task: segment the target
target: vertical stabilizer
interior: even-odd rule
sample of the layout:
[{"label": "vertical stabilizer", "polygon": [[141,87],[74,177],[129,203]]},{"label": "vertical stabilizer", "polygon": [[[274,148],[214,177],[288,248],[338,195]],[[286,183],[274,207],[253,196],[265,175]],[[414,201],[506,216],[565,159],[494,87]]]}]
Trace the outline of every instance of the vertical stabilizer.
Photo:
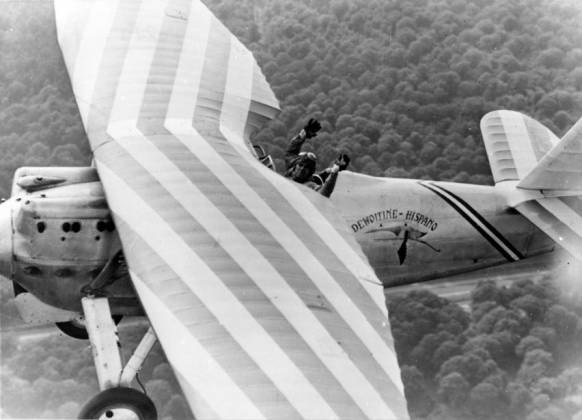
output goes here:
[{"label": "vertical stabilizer", "polygon": [[495,183],[506,181],[518,181],[522,179],[534,169],[538,163],[560,140],[546,127],[537,121],[523,114],[513,111],[501,110],[488,113],[481,119],[481,130],[491,169]]},{"label": "vertical stabilizer", "polygon": [[569,191],[573,190],[582,191],[582,119],[580,119],[548,153],[543,158],[536,167],[532,169],[530,173],[521,180],[517,187],[525,189],[546,190],[564,190]]}]

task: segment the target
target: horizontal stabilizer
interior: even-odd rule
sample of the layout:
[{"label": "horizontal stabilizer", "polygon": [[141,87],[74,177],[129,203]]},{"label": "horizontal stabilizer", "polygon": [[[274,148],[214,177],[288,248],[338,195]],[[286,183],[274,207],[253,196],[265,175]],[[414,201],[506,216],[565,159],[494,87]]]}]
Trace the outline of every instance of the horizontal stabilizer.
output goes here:
[{"label": "horizontal stabilizer", "polygon": [[553,147],[533,170],[525,177],[521,181],[517,186],[518,188],[542,190],[582,190],[582,119],[580,119],[564,136],[557,145]]},{"label": "horizontal stabilizer", "polygon": [[542,124],[523,114],[513,111],[501,110],[488,113],[481,119],[481,130],[492,173],[495,183],[506,181],[518,181],[527,176],[538,164],[542,159],[559,141],[558,137]]},{"label": "horizontal stabilizer", "polygon": [[582,259],[582,197],[545,198],[534,200],[524,202],[516,206],[517,210],[551,238],[558,244],[565,249],[577,259]]}]

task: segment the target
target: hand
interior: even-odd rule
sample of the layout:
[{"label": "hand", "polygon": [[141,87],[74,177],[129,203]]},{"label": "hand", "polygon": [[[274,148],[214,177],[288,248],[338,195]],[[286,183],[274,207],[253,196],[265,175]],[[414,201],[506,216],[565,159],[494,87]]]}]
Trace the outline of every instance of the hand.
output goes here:
[{"label": "hand", "polygon": [[304,128],[304,130],[306,134],[306,138],[311,138],[316,136],[318,131],[321,129],[321,124],[316,120],[312,118],[308,121],[308,122]]},{"label": "hand", "polygon": [[334,163],[334,164],[338,166],[340,172],[341,171],[345,170],[349,166],[350,160],[349,156],[343,153],[339,155],[339,156]]}]

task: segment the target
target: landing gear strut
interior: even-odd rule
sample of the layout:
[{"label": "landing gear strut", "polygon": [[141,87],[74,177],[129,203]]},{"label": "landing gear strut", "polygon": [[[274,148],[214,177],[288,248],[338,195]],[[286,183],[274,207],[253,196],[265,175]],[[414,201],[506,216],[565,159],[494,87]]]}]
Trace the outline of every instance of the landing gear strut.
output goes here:
[{"label": "landing gear strut", "polygon": [[84,406],[79,415],[79,419],[107,419],[136,418],[140,420],[157,420],[157,412],[155,406],[149,397],[143,393],[129,386],[140,369],[149,352],[155,343],[156,338],[151,327],[146,333],[128,363],[123,368],[119,351],[119,345],[116,325],[111,315],[108,300],[104,297],[84,297],[82,302],[85,318],[85,324],[91,344],[99,385],[101,392],[92,399]]},{"label": "landing gear strut", "polygon": [[[70,337],[75,338],[81,340],[87,340],[89,337],[85,324],[82,320],[70,320],[72,321],[60,322],[55,323],[55,324],[59,330]],[[113,315],[114,324],[118,325],[122,318],[122,315]]]}]

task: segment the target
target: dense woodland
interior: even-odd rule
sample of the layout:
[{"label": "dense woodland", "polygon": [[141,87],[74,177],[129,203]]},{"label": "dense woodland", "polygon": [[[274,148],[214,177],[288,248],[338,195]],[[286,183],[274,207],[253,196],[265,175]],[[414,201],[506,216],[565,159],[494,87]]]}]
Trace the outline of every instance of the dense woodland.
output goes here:
[{"label": "dense woodland", "polygon": [[[582,113],[582,7],[574,0],[209,0],[205,1],[224,22],[252,50],[281,103],[281,115],[253,138],[267,147],[280,164],[287,140],[312,116],[322,120],[323,131],[307,145],[326,163],[342,150],[351,154],[353,170],[375,175],[489,183],[491,177],[479,130],[479,119],[488,111],[501,108],[512,109],[534,116],[561,136]],[[538,284],[525,281],[506,288],[483,282],[473,293],[470,311],[428,293],[414,293],[390,301],[391,321],[412,417],[416,419],[582,419],[582,300],[574,287],[565,295],[554,278]],[[91,157],[56,41],[51,2],[15,1],[3,3],[0,15],[0,196],[8,196],[14,169],[26,165],[87,165]],[[88,344],[58,336],[35,341],[20,340],[14,335],[2,334],[1,407],[14,417],[74,417],[82,403],[98,392]],[[190,415],[160,348],[141,373],[142,382],[158,406],[162,418],[181,419]],[[2,325],[11,320],[10,288],[2,287]],[[126,329],[125,352],[130,351],[139,334]]]},{"label": "dense woodland", "polygon": [[[508,287],[498,287],[492,282],[481,282],[472,293],[469,313],[457,305],[428,292],[415,292],[389,300],[390,319],[410,412],[412,419],[449,420],[488,419],[493,420],[582,420],[582,295],[576,278],[571,284],[556,283],[554,279],[546,279],[536,284],[529,280],[520,281]],[[0,382],[2,386],[1,407],[12,417],[34,418],[75,417],[84,402],[99,392],[89,344],[59,334],[43,338],[21,339],[15,332],[2,335]],[[147,392],[157,405],[161,419],[176,420],[191,418],[190,412],[160,347],[156,345],[140,374],[141,381]],[[127,360],[146,327],[124,326],[122,321],[120,329],[123,357]],[[9,302],[9,293],[3,293],[2,304]]]},{"label": "dense woodland", "polygon": [[[561,136],[582,114],[582,30],[579,24],[582,9],[575,0],[306,0],[210,0],[206,2],[225,23],[253,51],[281,103],[282,113],[253,139],[267,146],[279,163],[289,137],[296,133],[311,115],[320,119],[325,129],[309,144],[326,164],[341,150],[351,153],[353,170],[378,175],[489,183],[491,178],[479,131],[479,119],[490,110],[502,108],[518,110],[540,120]],[[0,19],[0,194],[7,196],[14,169],[23,165],[66,165],[87,164],[91,158],[56,41],[51,2],[22,1],[4,3]]]}]

